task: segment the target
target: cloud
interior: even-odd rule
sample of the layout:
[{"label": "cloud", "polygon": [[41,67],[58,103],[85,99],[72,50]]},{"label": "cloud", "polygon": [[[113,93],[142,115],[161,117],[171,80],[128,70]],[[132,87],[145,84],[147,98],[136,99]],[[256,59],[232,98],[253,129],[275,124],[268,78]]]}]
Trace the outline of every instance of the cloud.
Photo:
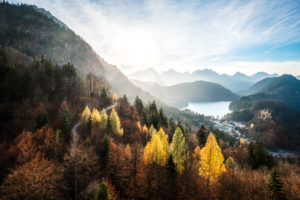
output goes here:
[{"label": "cloud", "polygon": [[[209,66],[222,63],[224,67],[234,60],[228,60],[229,57],[233,59],[234,55],[230,54],[238,49],[266,45],[271,47],[268,53],[274,49],[291,43],[300,42],[300,3],[292,0],[284,1],[270,1],[266,0],[242,1],[229,0],[213,1],[203,1],[191,0],[185,1],[151,0],[142,1],[130,0],[77,0],[22,0],[22,2],[33,4],[46,9],[65,23],[78,34],[84,38],[100,55],[109,62],[117,65],[126,72],[149,67],[156,67],[159,71],[172,68],[182,71],[188,69],[194,70],[202,65]],[[256,66],[246,66],[259,70]],[[243,58],[247,60],[247,54]],[[239,71],[247,70],[243,68]]]}]

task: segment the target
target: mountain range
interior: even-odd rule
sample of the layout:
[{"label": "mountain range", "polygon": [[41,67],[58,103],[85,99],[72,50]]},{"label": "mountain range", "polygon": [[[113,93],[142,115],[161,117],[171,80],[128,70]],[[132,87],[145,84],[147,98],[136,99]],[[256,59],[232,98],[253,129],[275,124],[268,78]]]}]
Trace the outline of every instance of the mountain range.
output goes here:
[{"label": "mountain range", "polygon": [[181,73],[176,71],[172,69],[159,73],[152,68],[149,68],[143,71],[139,71],[128,75],[128,78],[136,80],[150,82],[154,82],[159,84],[163,86],[167,86],[174,85],[179,83],[188,82],[192,82],[201,80],[220,84],[226,88],[230,89],[231,91],[235,92],[248,89],[250,87],[255,83],[265,78],[272,77],[278,77],[278,74],[270,74],[263,72],[258,72],[252,75],[253,76],[248,76],[242,73],[238,72],[233,75],[220,74],[210,69],[197,70],[191,73],[189,72],[185,72]]},{"label": "mountain range", "polygon": [[145,82],[136,80],[132,80],[132,82],[146,91],[170,105],[177,107],[181,107],[186,106],[188,102],[201,102],[224,101],[230,101],[236,99],[238,96],[234,94],[229,90],[225,88],[219,84],[205,81],[200,81],[180,83],[175,85],[169,86],[162,86],[156,83],[150,82]]}]

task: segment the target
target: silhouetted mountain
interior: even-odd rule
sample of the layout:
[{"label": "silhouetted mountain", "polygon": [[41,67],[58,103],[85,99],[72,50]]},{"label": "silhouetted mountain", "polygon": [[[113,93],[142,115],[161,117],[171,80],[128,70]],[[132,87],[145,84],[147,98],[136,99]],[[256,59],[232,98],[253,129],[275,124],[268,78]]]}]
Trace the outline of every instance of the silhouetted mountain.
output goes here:
[{"label": "silhouetted mountain", "polygon": [[160,74],[156,72],[155,74],[152,68],[151,73],[148,73],[148,70],[144,71],[141,71],[128,75],[128,78],[143,81],[149,81],[159,83],[160,85],[164,85],[168,86],[173,85],[180,83],[187,82],[193,82],[201,80],[211,82],[218,83],[227,88],[235,92],[248,89],[250,87],[255,83],[265,78],[270,77],[279,76],[276,74],[271,75],[264,72],[259,72],[251,76],[248,76],[242,73],[238,72],[233,75],[222,74],[218,74],[218,73],[210,69],[197,70],[191,73],[187,72],[181,73],[171,69],[167,71],[165,71]]},{"label": "silhouetted mountain", "polygon": [[251,94],[250,96],[242,97],[237,100],[230,105],[231,109],[236,111],[242,109],[247,109],[247,107],[251,106],[254,101],[266,99],[278,100],[295,109],[300,110],[300,81],[294,77],[290,75],[284,75],[274,78],[268,78],[261,81],[252,86],[249,90],[245,91],[245,94]]},{"label": "silhouetted mountain", "polygon": [[145,82],[134,80],[132,80],[133,83],[151,94],[167,103],[177,107],[185,105],[188,102],[200,102],[223,101],[229,101],[233,100],[238,97],[230,91],[219,84],[203,81],[198,81],[190,83],[181,83],[176,85],[170,86],[160,86],[159,84],[151,82]]},{"label": "silhouetted mountain", "polygon": [[275,80],[275,78],[266,78],[256,83],[247,90],[241,91],[238,92],[239,95],[244,96],[251,95],[257,93],[258,93],[267,86]]},{"label": "silhouetted mountain", "polygon": [[77,71],[84,76],[91,72],[107,79],[113,91],[115,91],[122,97],[125,93],[132,101],[137,95],[146,101],[153,100],[153,97],[131,83],[123,73],[116,67],[107,63],[81,38],[77,35],[58,19],[51,15],[51,13],[43,9],[40,9],[35,6],[23,5],[16,5],[5,3],[0,3],[0,47],[8,47],[13,48],[34,58],[39,58],[43,56],[50,59],[59,65],[65,64],[69,62],[73,64]]}]

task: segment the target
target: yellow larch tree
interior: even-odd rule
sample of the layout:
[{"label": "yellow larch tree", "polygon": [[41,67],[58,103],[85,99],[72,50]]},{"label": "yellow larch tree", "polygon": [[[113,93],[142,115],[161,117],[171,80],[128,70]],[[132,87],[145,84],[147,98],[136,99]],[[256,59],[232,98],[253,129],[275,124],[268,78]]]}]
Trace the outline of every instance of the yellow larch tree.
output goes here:
[{"label": "yellow larch tree", "polygon": [[174,163],[175,163],[177,171],[180,173],[182,173],[184,169],[184,165],[187,159],[188,154],[188,150],[187,145],[185,141],[185,137],[183,135],[182,131],[178,126],[173,136],[171,145],[170,146],[170,153],[172,154]]},{"label": "yellow larch tree", "polygon": [[121,136],[123,135],[123,128],[121,128],[121,123],[118,115],[114,108],[113,108],[110,114],[109,120],[110,118],[110,123],[113,133],[118,135]]},{"label": "yellow larch tree", "polygon": [[84,122],[87,122],[91,114],[90,110],[88,106],[86,106],[83,112],[81,117],[82,121],[82,122],[86,123]]},{"label": "yellow larch tree", "polygon": [[103,131],[104,130],[107,128],[108,120],[108,116],[105,109],[103,109],[101,113],[100,123],[100,127]]},{"label": "yellow larch tree", "polygon": [[200,162],[199,175],[207,178],[209,183],[210,184],[214,182],[220,175],[226,171],[226,169],[224,163],[224,158],[222,154],[221,150],[213,134],[214,133],[210,133],[208,137],[205,145],[201,150],[200,155],[201,153]]},{"label": "yellow larch tree", "polygon": [[118,97],[116,93],[113,93],[112,97],[112,101],[114,101],[114,102],[118,100]]},{"label": "yellow larch tree", "polygon": [[146,134],[148,134],[148,129],[146,125],[145,123],[142,129],[142,132]]},{"label": "yellow larch tree", "polygon": [[100,114],[98,110],[94,108],[92,111],[91,118],[93,124],[99,123],[101,119],[101,118]]},{"label": "yellow larch tree", "polygon": [[162,142],[158,134],[156,133],[154,134],[153,134],[151,139],[147,144],[144,150],[144,162],[147,164],[152,164],[154,163],[161,166],[165,166],[167,159],[168,158],[167,153],[164,149],[163,143]]},{"label": "yellow larch tree", "polygon": [[166,135],[164,131],[161,127],[157,134],[159,135],[157,136],[159,136],[163,146],[163,150],[165,151],[167,157],[166,159],[168,158],[169,154],[169,148],[168,137],[167,133]]}]

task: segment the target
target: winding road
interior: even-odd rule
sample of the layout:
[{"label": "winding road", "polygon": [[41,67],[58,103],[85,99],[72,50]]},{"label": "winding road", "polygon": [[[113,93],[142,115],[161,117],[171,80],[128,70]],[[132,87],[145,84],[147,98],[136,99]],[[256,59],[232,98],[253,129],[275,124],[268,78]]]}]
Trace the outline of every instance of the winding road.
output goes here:
[{"label": "winding road", "polygon": [[[77,129],[81,123],[80,121],[78,122],[74,125],[72,129],[73,139],[72,146],[73,146],[78,142],[78,138]],[[119,103],[115,102],[113,104],[103,109],[106,111],[110,110],[118,105],[118,104]],[[101,113],[104,111],[102,110],[100,113]]]}]

